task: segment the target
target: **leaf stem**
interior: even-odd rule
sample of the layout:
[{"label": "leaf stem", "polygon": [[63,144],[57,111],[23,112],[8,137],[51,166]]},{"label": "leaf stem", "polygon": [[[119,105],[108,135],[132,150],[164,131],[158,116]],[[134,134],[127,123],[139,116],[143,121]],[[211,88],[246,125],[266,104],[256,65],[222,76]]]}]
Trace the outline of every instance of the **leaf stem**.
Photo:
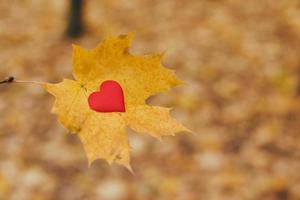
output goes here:
[{"label": "leaf stem", "polygon": [[17,80],[14,78],[16,77],[10,76],[8,77],[7,77],[0,81],[0,84],[13,83],[28,83],[42,85],[46,84],[45,82],[33,81]]}]

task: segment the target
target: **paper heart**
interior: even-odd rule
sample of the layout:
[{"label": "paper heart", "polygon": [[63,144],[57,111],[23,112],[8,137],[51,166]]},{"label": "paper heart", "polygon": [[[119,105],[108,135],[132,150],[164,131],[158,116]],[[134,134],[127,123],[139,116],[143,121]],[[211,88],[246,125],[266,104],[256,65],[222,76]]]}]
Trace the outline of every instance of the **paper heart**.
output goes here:
[{"label": "paper heart", "polygon": [[99,112],[125,112],[125,107],[123,90],[118,82],[112,80],[108,80],[103,82],[100,86],[100,91],[94,92],[89,95],[88,100],[89,105],[92,110]]}]

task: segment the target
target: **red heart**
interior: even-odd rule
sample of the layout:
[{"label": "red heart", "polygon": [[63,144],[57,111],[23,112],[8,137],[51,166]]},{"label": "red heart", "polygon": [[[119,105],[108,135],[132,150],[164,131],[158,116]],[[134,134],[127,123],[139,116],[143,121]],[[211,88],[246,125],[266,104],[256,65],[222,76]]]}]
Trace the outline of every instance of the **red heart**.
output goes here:
[{"label": "red heart", "polygon": [[119,83],[115,81],[111,80],[108,80],[103,82],[100,86],[100,91],[91,93],[88,98],[88,102],[91,109],[98,112],[125,112],[125,108],[123,91]]}]

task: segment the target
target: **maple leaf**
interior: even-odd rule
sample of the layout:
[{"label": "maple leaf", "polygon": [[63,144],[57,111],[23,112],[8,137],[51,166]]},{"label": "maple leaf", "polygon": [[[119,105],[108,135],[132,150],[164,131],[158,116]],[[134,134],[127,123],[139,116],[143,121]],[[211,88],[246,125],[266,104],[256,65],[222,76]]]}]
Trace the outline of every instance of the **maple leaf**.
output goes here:
[{"label": "maple leaf", "polygon": [[[109,164],[114,163],[120,164],[130,169],[130,147],[128,137],[125,131],[127,126],[137,132],[147,133],[154,137],[159,138],[179,132],[188,130],[182,125],[170,116],[170,108],[146,105],[145,101],[148,97],[167,90],[181,83],[176,77],[173,71],[162,66],[161,62],[162,54],[141,56],[131,55],[128,51],[131,44],[132,34],[115,37],[108,37],[94,49],[88,50],[73,44],[73,75],[75,80],[64,79],[61,83],[53,84],[47,83],[44,88],[56,98],[52,111],[57,114],[60,122],[72,133],[78,133],[86,153],[89,165],[95,160],[99,158],[107,160]],[[126,112],[96,112],[89,107],[88,100],[88,96],[92,93],[98,90],[100,84],[107,80],[113,80],[118,82],[123,89],[125,102]]]}]

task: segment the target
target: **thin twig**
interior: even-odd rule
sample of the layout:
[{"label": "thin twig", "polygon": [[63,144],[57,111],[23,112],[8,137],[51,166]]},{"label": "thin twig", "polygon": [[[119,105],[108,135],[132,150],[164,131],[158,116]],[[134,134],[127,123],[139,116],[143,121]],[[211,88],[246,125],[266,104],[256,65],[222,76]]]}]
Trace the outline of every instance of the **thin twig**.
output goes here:
[{"label": "thin twig", "polygon": [[1,81],[0,80],[0,84],[8,83],[12,83],[14,81],[14,77],[10,76],[8,77],[7,77]]}]

